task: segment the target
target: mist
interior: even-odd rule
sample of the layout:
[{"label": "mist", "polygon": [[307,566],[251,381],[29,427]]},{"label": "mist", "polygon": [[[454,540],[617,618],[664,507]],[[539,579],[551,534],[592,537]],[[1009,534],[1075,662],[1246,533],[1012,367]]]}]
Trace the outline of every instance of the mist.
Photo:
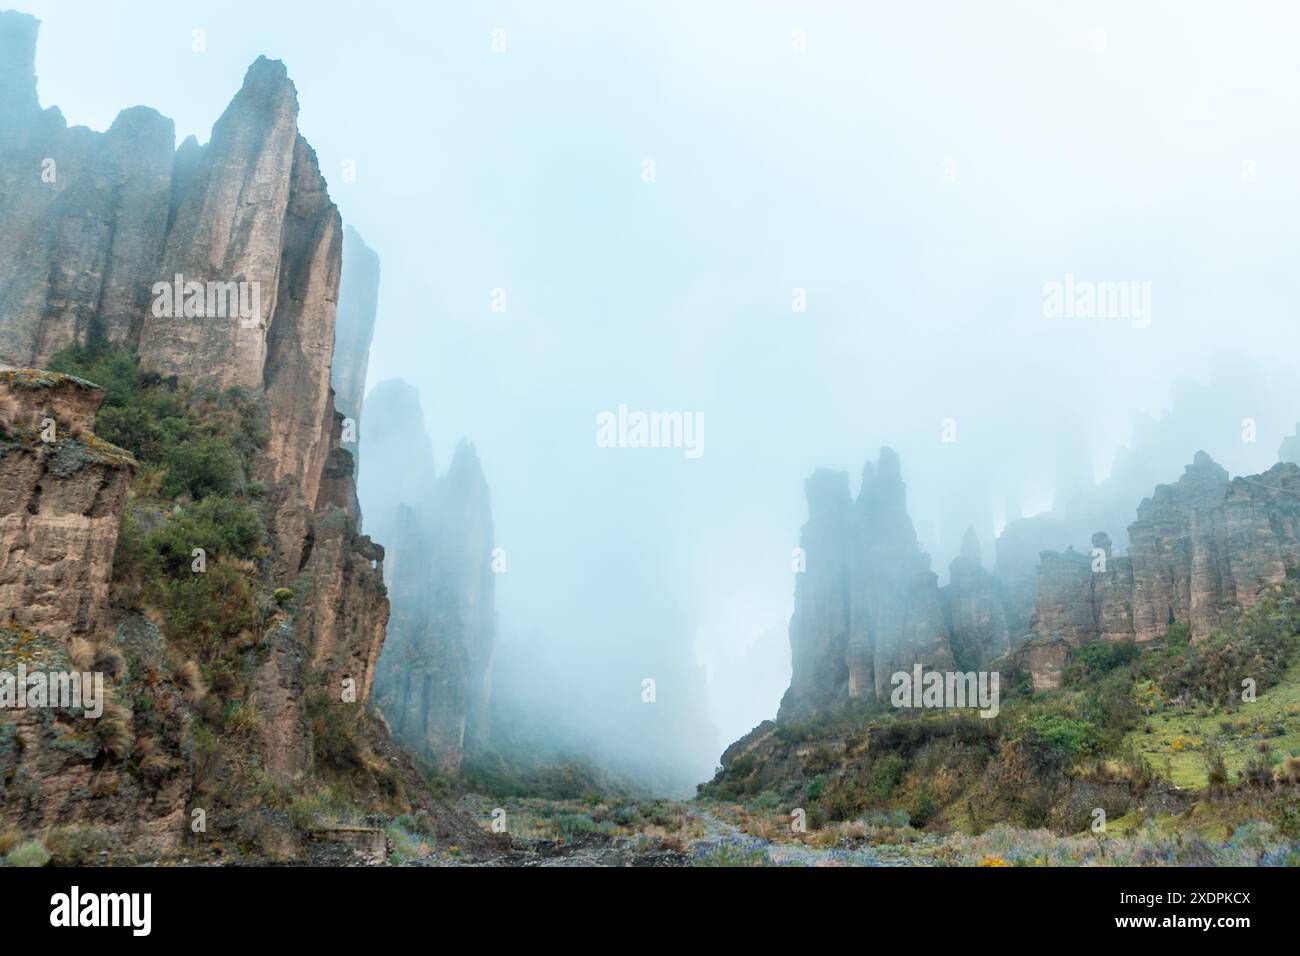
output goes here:
[{"label": "mist", "polygon": [[[941,583],[968,526],[976,529],[988,567],[1001,528],[1105,482],[1130,509],[1204,450],[1235,475],[1265,470],[1296,423],[1300,64],[1289,45],[1300,11],[1280,3],[1240,3],[1226,21],[1214,4],[1024,4],[570,3],[562,13],[522,3],[340,5],[311,21],[286,8],[232,0],[219,11],[182,3],[139,3],[122,10],[33,0],[23,6],[44,21],[38,68],[42,104],[59,103],[70,121],[103,130],[121,108],[146,101],[202,140],[257,54],[283,59],[300,92],[302,130],[316,149],[333,198],[383,264],[368,383],[402,380],[418,391],[433,469],[445,473],[462,438],[473,442],[490,490],[495,538],[508,563],[498,578],[493,703],[517,731],[676,793],[709,776],[724,746],[774,713],[790,675],[789,622],[805,479],[819,466],[849,471],[855,489],[864,463],[886,445],[899,452],[912,516]],[[699,447],[601,447],[598,422],[621,408],[701,421]],[[1052,283],[1136,284],[1148,308],[1109,315],[1049,314]],[[361,433],[362,511],[369,469],[401,469],[401,454],[372,457]],[[101,59],[103,83],[85,85],[73,62]],[[206,53],[191,51],[192,29],[207,30]]]}]

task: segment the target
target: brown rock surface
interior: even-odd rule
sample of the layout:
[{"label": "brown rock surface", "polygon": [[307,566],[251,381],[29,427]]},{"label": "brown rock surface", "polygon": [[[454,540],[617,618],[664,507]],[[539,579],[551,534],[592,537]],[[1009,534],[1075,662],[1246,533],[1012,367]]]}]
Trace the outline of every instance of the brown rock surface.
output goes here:
[{"label": "brown rock surface", "polygon": [[[1282,462],[1262,475],[1234,478],[1201,451],[1176,484],[1159,486],[1138,508],[1137,520],[1129,526],[1129,555],[1112,557],[1109,536],[1100,532],[1093,537],[1093,548],[1106,556],[1103,571],[1092,554],[1046,552],[1042,555],[1034,627],[1039,638],[1059,640],[1067,648],[1091,642],[1132,640],[1143,646],[1163,639],[1173,621],[1188,623],[1194,641],[1203,639],[1219,626],[1226,609],[1252,606],[1262,591],[1300,570],[1300,466]],[[1033,670],[1036,684],[1047,678]]]},{"label": "brown rock surface", "polygon": [[[55,351],[93,335],[139,350],[144,368],[217,387],[241,386],[268,395],[271,426],[263,476],[269,485],[288,480],[298,485],[308,507],[314,509],[331,442],[333,407],[330,382],[343,229],[312,150],[297,131],[298,97],[282,63],[260,58],[249,68],[243,84],[202,148],[190,138],[176,151],[173,123],[142,106],[124,111],[105,134],[67,126],[58,111],[38,109],[33,71],[36,21],[17,13],[0,20],[1,71],[14,82],[0,109],[7,131],[0,143],[0,366],[43,367]],[[157,314],[155,283],[173,284],[176,276],[197,283],[247,283],[261,302],[257,319],[244,322],[237,314],[207,315]],[[46,159],[54,162],[52,182],[43,180]],[[347,361],[364,368],[364,355]]]},{"label": "brown rock surface", "polygon": [[[93,639],[107,627],[109,588],[122,508],[134,463],[129,454],[98,439],[86,427],[104,394],[98,388],[74,378],[29,370],[0,373],[0,412],[9,407],[0,426],[0,624],[13,624],[64,640],[77,636]],[[46,442],[41,438],[41,422],[49,416],[54,421],[56,441]]]},{"label": "brown rock surface", "polygon": [[[353,456],[342,444],[330,383],[344,232],[313,152],[297,130],[298,97],[282,63],[259,57],[204,147],[189,138],[176,150],[173,123],[145,107],[125,110],[106,133],[68,127],[57,110],[38,107],[34,71],[37,22],[28,16],[0,15],[0,366],[40,366],[64,346],[96,338],[138,350],[143,368],[193,384],[245,388],[265,401],[269,438],[260,466],[271,541],[265,587],[291,589],[290,609],[267,636],[268,654],[251,681],[252,702],[261,717],[264,766],[279,780],[301,780],[313,774],[312,730],[304,711],[305,687],[354,678],[357,707],[365,707],[389,616],[380,548],[358,533]],[[30,437],[0,444],[0,622],[14,622],[59,640],[104,632],[115,542],[130,470],[129,457],[93,438],[87,430],[101,395],[91,386],[61,384],[42,393],[45,404],[14,413],[25,422],[48,408],[60,422],[59,442],[49,447]],[[160,314],[153,287],[178,276],[199,283],[241,284],[257,291],[260,321],[242,321],[239,315]],[[372,319],[359,314],[344,358],[350,388],[362,388]],[[150,825],[180,827],[176,806],[169,804]]]}]

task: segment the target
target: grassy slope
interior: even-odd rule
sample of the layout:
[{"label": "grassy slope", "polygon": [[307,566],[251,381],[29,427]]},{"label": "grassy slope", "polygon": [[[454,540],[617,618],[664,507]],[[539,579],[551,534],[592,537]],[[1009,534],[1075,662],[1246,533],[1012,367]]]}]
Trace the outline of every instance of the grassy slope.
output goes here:
[{"label": "grassy slope", "polygon": [[[1132,647],[1080,651],[1061,690],[1032,695],[1022,685],[1004,695],[1001,717],[985,723],[950,712],[903,714],[862,706],[795,725],[759,728],[739,745],[715,779],[701,788],[703,801],[738,821],[746,833],[773,840],[823,846],[857,841],[910,843],[922,855],[933,838],[946,835],[938,860],[956,846],[954,861],[969,862],[978,853],[1025,862],[1171,862],[1227,862],[1252,839],[1280,859],[1293,859],[1300,835],[1300,614],[1293,581],[1225,625],[1224,631],[1194,645],[1185,642],[1185,628],[1173,627],[1166,645],[1137,655]],[[806,809],[810,832],[792,836],[789,824],[793,808]],[[1245,704],[1238,700],[1243,675],[1257,679],[1257,700]],[[1106,810],[1105,834],[1092,834],[1089,823],[1097,806]],[[1215,752],[1223,757],[1223,779],[1209,780]]]},{"label": "grassy slope", "polygon": [[1207,746],[1218,746],[1231,774],[1238,777],[1264,745],[1267,753],[1300,758],[1300,663],[1287,670],[1278,684],[1259,693],[1254,703],[1233,713],[1220,708],[1169,709],[1156,714],[1143,726],[1130,731],[1123,741],[1149,759],[1156,770],[1181,789],[1201,789],[1208,785],[1205,751]]}]

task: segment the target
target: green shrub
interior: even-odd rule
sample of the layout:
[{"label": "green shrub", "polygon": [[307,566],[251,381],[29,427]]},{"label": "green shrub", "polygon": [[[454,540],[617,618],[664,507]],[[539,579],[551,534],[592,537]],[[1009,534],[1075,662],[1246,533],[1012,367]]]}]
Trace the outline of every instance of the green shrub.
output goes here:
[{"label": "green shrub", "polygon": [[211,494],[225,495],[237,490],[243,482],[242,464],[237,453],[225,439],[215,436],[200,436],[174,444],[164,455],[163,460],[166,472],[161,488],[162,494],[174,498],[186,492],[195,500]]},{"label": "green shrub", "polygon": [[909,814],[911,825],[918,828],[923,828],[937,815],[939,807],[928,785],[922,784],[918,789]]},{"label": "green shrub", "polygon": [[358,739],[356,723],[357,708],[336,699],[329,693],[317,691],[307,695],[307,712],[311,723],[316,760],[321,764],[335,770],[346,770],[358,768],[364,763],[361,745]]},{"label": "green shrub", "polygon": [[257,628],[261,620],[255,592],[247,576],[228,564],[209,564],[206,572],[163,582],[158,589],[164,614],[163,631],[166,637],[187,647],[205,663],[210,663],[231,648],[230,643],[244,631]]},{"label": "green shrub", "polygon": [[1100,743],[1100,735],[1094,725],[1085,720],[1054,713],[1048,713],[1027,717],[1022,727],[1023,738],[1040,760],[1059,765],[1072,764],[1096,749]]},{"label": "green shrub", "polygon": [[5,858],[6,865],[16,867],[43,867],[50,861],[51,855],[39,841],[31,841],[19,845],[10,851]]},{"label": "green shrub", "polygon": [[1206,767],[1208,784],[1213,787],[1220,787],[1226,785],[1228,781],[1228,769],[1221,748],[1212,742],[1207,742],[1204,747],[1203,756]]},{"label": "green shrub", "polygon": [[49,370],[86,379],[102,387],[105,392],[105,406],[122,406],[128,404],[141,387],[141,376],[137,356],[126,352],[111,349],[104,342],[88,345],[74,344],[54,354],[46,365]]},{"label": "green shrub", "polygon": [[157,554],[166,573],[174,575],[191,574],[193,548],[204,548],[209,561],[224,557],[250,559],[257,557],[266,538],[266,531],[260,513],[253,507],[237,499],[220,496],[212,496],[185,507],[180,514],[158,526],[148,537],[146,546]]},{"label": "green shrub", "polygon": [[1130,640],[1113,643],[1098,641],[1085,644],[1073,650],[1064,677],[1068,683],[1077,683],[1087,680],[1094,680],[1118,668],[1128,664],[1137,658],[1140,652],[1135,642]]}]

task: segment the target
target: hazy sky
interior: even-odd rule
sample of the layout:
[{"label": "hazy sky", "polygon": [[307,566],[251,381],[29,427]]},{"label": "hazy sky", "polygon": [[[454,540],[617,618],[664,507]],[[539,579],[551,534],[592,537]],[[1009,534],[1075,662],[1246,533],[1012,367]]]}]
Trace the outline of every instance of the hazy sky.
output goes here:
[{"label": "hazy sky", "polygon": [[[104,129],[123,106],[151,104],[203,141],[257,54],[284,59],[300,93],[301,121],[344,216],[382,257],[383,285],[369,381],[401,376],[420,388],[440,470],[460,436],[472,437],[484,462],[509,571],[498,588],[504,645],[540,649],[608,694],[639,694],[639,678],[668,660],[707,668],[717,751],[775,709],[790,666],[783,637],[793,598],[790,555],[804,517],[803,480],[819,465],[859,472],[882,443],[899,449],[916,516],[942,575],[968,508],[997,512],[1010,494],[1029,512],[1048,506],[1060,445],[1082,446],[1101,479],[1137,411],[1159,415],[1180,375],[1206,380],[1223,356],[1259,391],[1223,390],[1224,417],[1198,443],[1234,471],[1265,469],[1300,414],[1295,396],[1300,187],[1300,7],[1290,3],[965,3],[591,2],[452,3],[24,2],[15,5],[44,19],[38,63],[42,104],[58,104],[70,121]],[[619,406],[703,414],[705,453],[596,447],[596,415]],[[1085,281],[1150,282],[1151,322],[1044,316],[1044,284],[1070,275]],[[1258,419],[1259,442],[1243,444],[1236,422]],[[193,29],[206,29],[206,53],[192,52]],[[491,311],[493,289],[506,290],[506,313]],[[944,419],[955,420],[957,442],[940,442]],[[807,312],[791,311],[794,289],[806,290]],[[493,52],[493,30],[504,30],[505,52]]]}]

